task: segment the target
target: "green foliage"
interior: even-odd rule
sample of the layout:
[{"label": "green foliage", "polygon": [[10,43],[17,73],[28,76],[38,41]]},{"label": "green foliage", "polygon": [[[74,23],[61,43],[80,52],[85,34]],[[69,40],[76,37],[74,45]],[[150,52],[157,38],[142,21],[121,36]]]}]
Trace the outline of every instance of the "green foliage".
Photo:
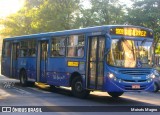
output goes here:
[{"label": "green foliage", "polygon": [[70,29],[75,28],[79,28],[74,25],[74,24],[76,21],[75,17],[76,19],[77,12],[79,12],[79,0],[26,0],[25,6],[18,12],[15,14],[13,14],[4,19],[3,18],[0,22],[1,25],[4,25],[5,28],[0,33],[6,36],[13,36],[29,34],[37,33],[54,31]]},{"label": "green foliage", "polygon": [[[130,24],[135,25],[142,26],[150,28],[154,30],[155,39],[153,40],[155,41],[154,45],[155,45],[154,47],[156,48],[160,38],[160,13],[159,15],[160,11],[160,0],[134,0],[134,4],[132,8],[128,9],[128,15],[127,15],[125,20]],[[160,54],[160,49],[158,45],[158,49],[157,47],[155,54],[156,53]]]},{"label": "green foliage", "polygon": [[[2,34],[6,36],[15,36],[29,34],[34,33],[34,28],[32,28],[32,24],[36,18],[37,13],[38,9],[38,2],[40,6],[40,0],[29,0],[27,1],[26,1],[25,5],[20,11],[15,14],[13,14],[9,16],[4,19],[1,19],[0,24],[4,25],[4,29],[1,31],[1,35]],[[32,3],[32,7],[31,5]]]},{"label": "green foliage", "polygon": [[155,30],[155,31],[159,31],[160,29],[160,14],[159,16],[160,8],[160,1],[158,0],[136,0],[136,1],[131,9],[128,9],[128,14],[126,20],[127,21],[131,24],[145,26],[149,28],[151,28]]},{"label": "green foliage", "polygon": [[[16,36],[20,35],[40,33],[47,32],[64,30],[84,27],[102,25],[117,24],[121,24],[128,23],[132,25],[144,26],[153,29],[155,33],[160,33],[160,14],[159,16],[160,8],[160,0],[135,0],[133,1],[134,3],[132,8],[125,9],[126,7],[121,5],[119,1],[120,0],[90,0],[91,6],[91,7],[87,9],[83,8],[81,4],[83,0],[26,0],[24,7],[18,12],[9,16],[4,19],[0,19],[0,25],[4,25],[4,29],[0,31],[0,34],[2,34],[6,36]],[[158,42],[160,37],[160,34],[155,34],[155,44],[156,46]],[[160,52],[160,48],[158,47],[156,51],[156,52]]]},{"label": "green foliage", "polygon": [[89,9],[82,9],[81,12],[81,26],[83,27],[99,25],[117,24],[121,24],[124,23],[123,19],[124,13],[122,7],[119,3],[118,0],[91,0],[91,5],[93,6]]}]

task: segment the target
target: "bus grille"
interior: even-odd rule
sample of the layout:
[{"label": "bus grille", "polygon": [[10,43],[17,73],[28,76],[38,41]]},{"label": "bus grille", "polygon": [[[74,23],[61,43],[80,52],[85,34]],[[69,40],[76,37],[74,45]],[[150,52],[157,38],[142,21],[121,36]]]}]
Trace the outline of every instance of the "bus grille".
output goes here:
[{"label": "bus grille", "polygon": [[147,82],[147,80],[126,80],[122,79],[123,82],[135,82],[133,83],[138,82]]},{"label": "bus grille", "polygon": [[127,70],[119,70],[119,73],[124,74],[131,75],[135,75],[133,76],[138,75],[136,76],[142,75],[146,75],[150,74],[150,71],[145,69],[146,70],[139,69],[133,70],[127,69],[129,70],[125,69]]}]

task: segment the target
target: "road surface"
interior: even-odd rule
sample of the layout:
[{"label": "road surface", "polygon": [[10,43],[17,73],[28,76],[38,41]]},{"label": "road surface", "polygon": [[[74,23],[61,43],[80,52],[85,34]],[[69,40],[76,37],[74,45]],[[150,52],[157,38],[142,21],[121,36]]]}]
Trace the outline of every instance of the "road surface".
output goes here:
[{"label": "road surface", "polygon": [[[10,79],[5,77],[1,75],[0,78],[0,106],[48,106],[53,106],[58,107],[59,111],[65,111],[65,106],[72,107],[76,107],[76,106],[80,108],[81,105],[82,109],[84,107],[90,107],[94,106],[97,107],[97,111],[98,111],[98,107],[105,106],[109,107],[116,106],[123,107],[132,106],[130,107],[139,106],[160,106],[160,92],[156,93],[143,92],[139,93],[131,93],[133,92],[124,93],[121,97],[116,99],[111,97],[105,92],[91,92],[90,96],[86,99],[81,99],[73,97],[70,90],[61,88],[59,88],[57,92],[54,92],[50,90],[49,86],[45,85],[42,85],[30,87],[24,87],[20,86],[19,81],[19,80]],[[96,108],[93,109],[96,111]],[[54,108],[53,111],[55,111]]]}]

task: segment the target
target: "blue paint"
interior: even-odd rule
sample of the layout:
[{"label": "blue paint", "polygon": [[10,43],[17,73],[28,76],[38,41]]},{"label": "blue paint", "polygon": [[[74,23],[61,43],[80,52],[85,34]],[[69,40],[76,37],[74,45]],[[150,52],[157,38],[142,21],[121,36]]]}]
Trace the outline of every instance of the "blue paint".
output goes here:
[{"label": "blue paint", "polygon": [[[86,84],[86,80],[88,76],[86,70],[87,70],[87,66],[88,38],[92,36],[98,35],[105,36],[105,57],[103,62],[104,64],[104,68],[103,85],[102,87],[98,87],[96,88],[103,91],[114,92],[137,91],[139,90],[129,90],[125,89],[126,87],[130,88],[133,84],[138,84],[142,87],[146,87],[140,91],[153,91],[153,81],[147,82],[147,78],[146,76],[151,73],[152,73],[153,69],[151,68],[120,68],[114,67],[107,65],[106,60],[106,56],[109,51],[111,47],[111,44],[112,38],[116,39],[120,39],[121,37],[122,36],[113,35],[111,36],[109,32],[111,28],[118,27],[118,26],[123,27],[138,27],[136,26],[109,25],[107,26],[102,26],[86,28],[82,29],[70,30],[55,32],[44,33],[29,35],[19,36],[5,39],[4,41],[18,42],[22,40],[30,40],[34,38],[37,42],[37,43],[44,40],[48,40],[49,44],[47,57],[47,61],[41,60],[40,65],[40,82],[42,82],[46,83],[50,85],[61,86],[70,86],[69,82],[70,80],[71,75],[73,72],[77,72],[82,76],[83,86],[85,88],[87,88]],[[84,57],[80,58],[74,58],[63,56],[65,57],[51,57],[51,50],[50,52],[51,44],[51,38],[61,36],[65,36],[67,37],[71,35],[77,35],[79,34],[84,34],[86,39],[85,38],[85,42]],[[14,78],[19,79],[19,73],[21,69],[25,69],[27,73],[27,77],[30,79],[37,81],[37,62],[37,57],[27,57],[23,58],[19,58],[15,61],[13,62],[13,66],[17,68],[13,68],[13,73],[16,77]],[[9,77],[13,77],[12,76],[10,72],[11,61],[11,57],[2,57],[2,74]],[[135,75],[131,76],[132,75],[123,74],[119,71],[127,71],[131,70],[133,71],[137,71],[137,69],[140,70],[144,71],[148,71],[149,73],[145,75],[139,75],[140,79],[135,79]],[[108,73],[113,73],[116,77],[118,80],[135,81],[135,82],[130,83],[115,81],[114,79],[110,79],[109,80]],[[79,66],[77,67],[69,67],[67,64],[68,61],[74,61],[79,62]],[[145,38],[141,37],[127,37],[127,39],[130,39],[141,40]],[[144,39],[148,39],[153,42],[153,38],[146,38]],[[147,30],[152,32],[153,31],[148,29],[144,28],[142,28]],[[90,88],[95,88],[95,87],[91,85]],[[38,45],[36,46],[36,50],[37,52]],[[46,72],[45,69],[45,63],[46,65]],[[140,81],[140,80],[145,82],[137,82]]]}]

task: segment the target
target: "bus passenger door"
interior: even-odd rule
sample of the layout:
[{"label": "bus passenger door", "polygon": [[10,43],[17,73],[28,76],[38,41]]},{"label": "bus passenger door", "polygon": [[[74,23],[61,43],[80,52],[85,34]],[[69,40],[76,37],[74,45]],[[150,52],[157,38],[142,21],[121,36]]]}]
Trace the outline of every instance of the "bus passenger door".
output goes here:
[{"label": "bus passenger door", "polygon": [[93,36],[95,37],[90,37],[89,40],[88,58],[88,74],[87,85],[89,89],[101,89],[103,84],[104,72],[104,58],[105,42],[105,37],[103,36]]},{"label": "bus passenger door", "polygon": [[18,77],[18,55],[19,43],[13,43],[12,46],[12,52],[11,57],[12,61],[11,64],[12,62],[11,69],[11,76],[14,78]]},{"label": "bus passenger door", "polygon": [[48,41],[40,41],[38,44],[38,49],[37,64],[37,82],[44,82],[45,84],[46,80],[46,69],[47,65],[48,51]]}]

